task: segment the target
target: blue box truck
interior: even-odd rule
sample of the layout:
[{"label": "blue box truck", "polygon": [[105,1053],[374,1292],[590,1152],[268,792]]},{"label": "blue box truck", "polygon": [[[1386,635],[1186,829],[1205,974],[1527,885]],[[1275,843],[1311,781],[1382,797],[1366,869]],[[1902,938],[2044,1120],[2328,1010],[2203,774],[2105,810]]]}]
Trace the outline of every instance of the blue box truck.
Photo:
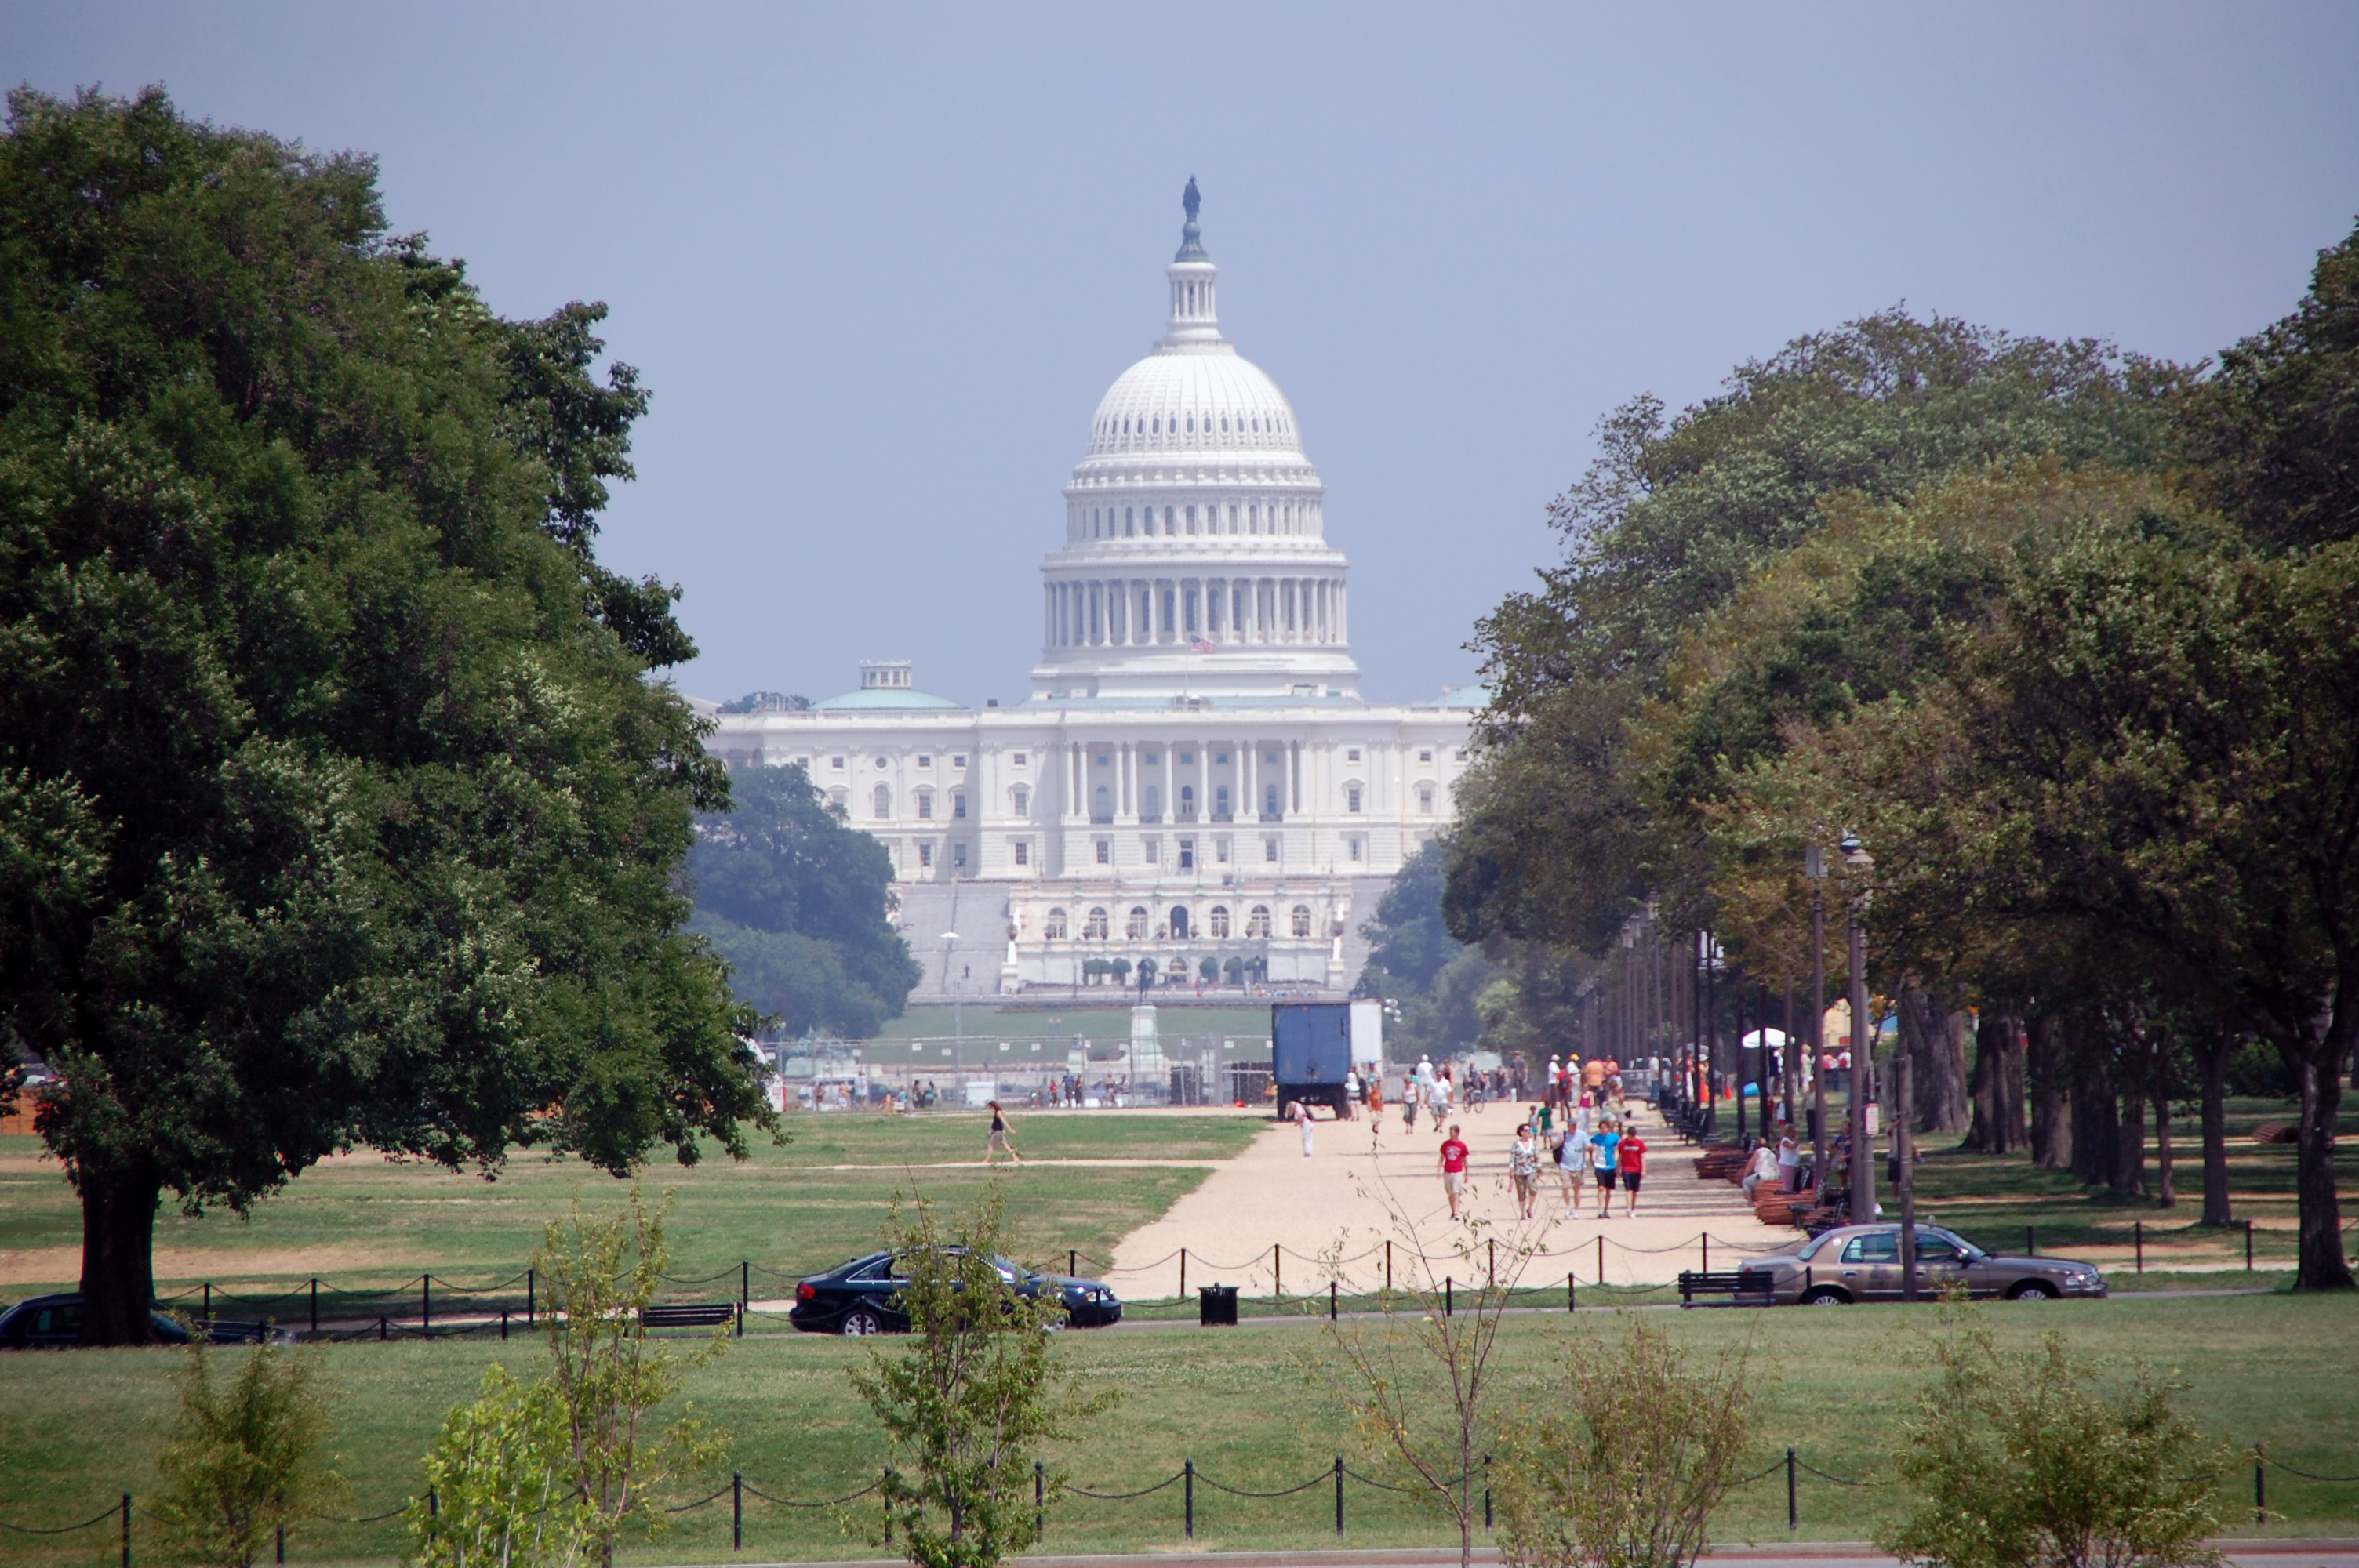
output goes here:
[{"label": "blue box truck", "polygon": [[1297,1002],[1272,1005],[1273,1074],[1278,1119],[1285,1119],[1293,1102],[1329,1107],[1339,1119],[1346,1114],[1345,1078],[1354,1061],[1352,1003]]}]

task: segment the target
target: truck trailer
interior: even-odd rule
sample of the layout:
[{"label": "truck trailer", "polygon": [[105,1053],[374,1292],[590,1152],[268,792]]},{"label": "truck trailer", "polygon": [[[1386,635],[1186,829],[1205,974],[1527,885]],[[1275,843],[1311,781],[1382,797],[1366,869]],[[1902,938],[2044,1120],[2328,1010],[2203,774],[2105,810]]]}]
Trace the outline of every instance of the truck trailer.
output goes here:
[{"label": "truck trailer", "polygon": [[1277,1117],[1286,1119],[1293,1102],[1326,1106],[1340,1119],[1347,1114],[1346,1076],[1355,1065],[1371,1068],[1381,1062],[1381,1002],[1364,1000],[1348,1002],[1289,1002],[1272,1005],[1272,1047]]}]

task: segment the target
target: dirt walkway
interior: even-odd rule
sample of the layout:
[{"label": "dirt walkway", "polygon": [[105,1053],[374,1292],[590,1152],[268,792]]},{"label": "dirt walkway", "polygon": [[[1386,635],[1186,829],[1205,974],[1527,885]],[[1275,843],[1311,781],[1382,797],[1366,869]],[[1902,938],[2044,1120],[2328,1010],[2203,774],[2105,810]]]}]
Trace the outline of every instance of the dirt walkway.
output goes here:
[{"label": "dirt walkway", "polygon": [[[1435,1272],[1469,1276],[1454,1249],[1470,1242],[1488,1267],[1490,1240],[1507,1257],[1516,1219],[1506,1167],[1517,1111],[1494,1106],[1457,1115],[1473,1152],[1468,1210],[1488,1223],[1477,1227],[1451,1224],[1437,1168],[1439,1137],[1422,1123],[1411,1133],[1389,1108],[1372,1144],[1370,1121],[1315,1123],[1313,1156],[1302,1158],[1297,1129],[1274,1125],[1158,1219],[1123,1238],[1107,1276],[1126,1297],[1170,1296],[1181,1289],[1180,1250],[1186,1248],[1187,1289],[1218,1281],[1254,1292],[1323,1291],[1333,1257],[1345,1289],[1382,1285],[1386,1241],[1394,1240],[1396,1283],[1406,1284],[1412,1238],[1421,1238]],[[1771,1250],[1799,1241],[1798,1231],[1757,1223],[1734,1184],[1697,1181],[1692,1154],[1649,1110],[1639,1109],[1650,1165],[1634,1218],[1624,1217],[1625,1198],[1617,1192],[1612,1219],[1597,1219],[1593,1184],[1587,1189],[1580,1218],[1564,1218],[1552,1166],[1545,1166],[1527,1283],[1560,1283],[1569,1270],[1585,1285],[1598,1282],[1602,1236],[1603,1279],[1610,1284],[1661,1284],[1703,1264],[1706,1233],[1714,1267],[1733,1267],[1741,1252]]]}]

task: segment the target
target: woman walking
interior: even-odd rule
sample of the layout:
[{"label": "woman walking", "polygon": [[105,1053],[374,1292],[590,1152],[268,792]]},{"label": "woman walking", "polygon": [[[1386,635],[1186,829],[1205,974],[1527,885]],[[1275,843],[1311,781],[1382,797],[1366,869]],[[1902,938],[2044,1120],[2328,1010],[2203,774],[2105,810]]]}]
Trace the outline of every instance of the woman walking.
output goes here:
[{"label": "woman walking", "polygon": [[1520,1218],[1528,1219],[1532,1217],[1539,1161],[1531,1126],[1527,1122],[1518,1126],[1510,1153],[1510,1173],[1518,1205]]},{"label": "woman walking", "polygon": [[1591,1164],[1599,1190],[1599,1216],[1601,1219],[1611,1217],[1611,1200],[1617,1173],[1617,1152],[1620,1140],[1616,1123],[1609,1117],[1601,1120],[1598,1130],[1592,1135],[1590,1148]]},{"label": "woman walking", "polygon": [[993,1100],[987,1105],[991,1114],[991,1123],[986,1151],[986,1166],[995,1163],[996,1153],[1006,1152],[1015,1163],[1021,1163],[1020,1154],[1013,1148],[1011,1132],[999,1102]]},{"label": "woman walking", "polygon": [[1307,1103],[1299,1099],[1290,1102],[1289,1116],[1299,1123],[1302,1158],[1307,1160],[1313,1156],[1313,1132],[1311,1116]]}]

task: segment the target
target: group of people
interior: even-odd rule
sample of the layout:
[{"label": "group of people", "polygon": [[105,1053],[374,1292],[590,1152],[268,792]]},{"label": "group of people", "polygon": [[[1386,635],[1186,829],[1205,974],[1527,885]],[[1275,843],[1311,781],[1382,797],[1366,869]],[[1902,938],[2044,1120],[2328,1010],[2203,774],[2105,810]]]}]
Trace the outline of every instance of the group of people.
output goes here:
[{"label": "group of people", "polygon": [[[1617,1186],[1625,1193],[1624,1217],[1632,1217],[1644,1180],[1647,1146],[1636,1119],[1605,1111],[1595,1097],[1584,1091],[1569,1109],[1566,1128],[1551,1140],[1546,1122],[1553,1108],[1539,1105],[1516,1129],[1509,1154],[1509,1173],[1521,1218],[1531,1219],[1542,1196],[1544,1166],[1553,1166],[1563,1201],[1562,1217],[1580,1218],[1588,1183],[1595,1180],[1597,1218],[1611,1218],[1613,1195]],[[1460,1123],[1450,1123],[1439,1152],[1438,1166],[1453,1219],[1460,1217],[1467,1182],[1470,1152]]]}]

